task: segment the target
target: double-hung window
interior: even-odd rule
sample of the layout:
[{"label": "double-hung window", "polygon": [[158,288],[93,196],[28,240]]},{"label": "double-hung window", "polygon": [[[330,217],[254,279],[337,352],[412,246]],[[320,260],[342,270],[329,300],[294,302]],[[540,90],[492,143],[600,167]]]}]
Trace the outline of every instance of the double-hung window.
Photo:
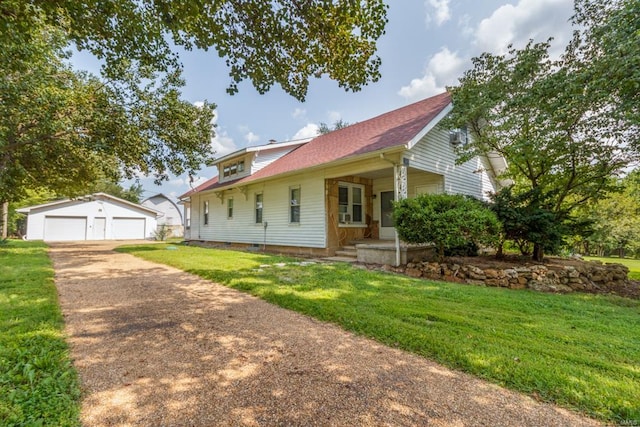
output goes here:
[{"label": "double-hung window", "polygon": [[301,191],[299,186],[297,187],[290,187],[289,191],[290,207],[290,217],[289,219],[290,223],[300,223],[301,201]]},{"label": "double-hung window", "polygon": [[227,209],[228,219],[233,219],[233,212],[234,204],[234,200],[233,198],[229,198],[227,201]]},{"label": "double-hung window", "polygon": [[338,189],[339,221],[340,224],[364,224],[364,186],[362,185],[349,183],[340,183]]},{"label": "double-hung window", "polygon": [[259,224],[263,222],[263,193],[256,193],[255,196],[255,224]]},{"label": "double-hung window", "polygon": [[203,213],[204,225],[208,225],[209,221],[209,201],[204,201],[203,208]]}]

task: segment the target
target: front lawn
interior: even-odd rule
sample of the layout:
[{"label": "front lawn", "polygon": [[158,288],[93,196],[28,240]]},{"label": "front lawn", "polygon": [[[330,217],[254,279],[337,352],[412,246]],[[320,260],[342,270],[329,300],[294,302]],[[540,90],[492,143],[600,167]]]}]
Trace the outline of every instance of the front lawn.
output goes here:
[{"label": "front lawn", "polygon": [[623,258],[613,257],[585,257],[585,260],[590,260],[600,261],[604,263],[616,263],[624,265],[629,268],[629,279],[640,280],[640,260],[636,259]]},{"label": "front lawn", "polygon": [[69,360],[68,348],[63,335],[63,322],[57,299],[57,295],[53,280],[53,271],[44,243],[34,242],[10,241],[0,247],[0,426],[79,426],[79,401],[80,395],[76,373]]},{"label": "front lawn", "polygon": [[640,301],[616,297],[585,294],[557,295],[418,280],[396,275],[363,270],[343,263],[303,265],[289,264],[292,259],[261,254],[173,245],[147,245],[119,249],[149,260],[168,264],[230,287],[250,293],[278,305],[339,325],[348,330],[432,359],[451,367],[469,372],[493,382],[528,394],[538,399],[559,404],[611,422],[640,422]]}]

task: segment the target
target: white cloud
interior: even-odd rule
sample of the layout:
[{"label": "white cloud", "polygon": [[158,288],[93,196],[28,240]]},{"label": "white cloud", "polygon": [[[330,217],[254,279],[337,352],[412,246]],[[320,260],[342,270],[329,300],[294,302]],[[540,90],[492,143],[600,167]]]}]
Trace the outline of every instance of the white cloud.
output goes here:
[{"label": "white cloud", "polygon": [[257,142],[260,138],[259,135],[258,135],[251,131],[250,131],[244,135],[244,139],[250,144]]},{"label": "white cloud", "polygon": [[449,6],[450,0],[425,0],[425,6],[427,9],[426,21],[428,26],[434,20],[438,26],[440,26],[451,18],[451,14]]},{"label": "white cloud", "polygon": [[462,35],[466,37],[473,36],[475,29],[472,27],[471,22],[471,16],[468,14],[464,14],[459,18],[458,22],[458,26],[460,29]]},{"label": "white cloud", "polygon": [[443,92],[446,86],[455,84],[465,69],[467,62],[460,57],[457,52],[452,52],[446,47],[444,47],[430,59],[425,69],[423,77],[414,79],[406,86],[402,87],[398,93],[407,99],[414,100],[425,98]]},{"label": "white cloud", "polygon": [[203,107],[204,106],[204,102],[202,101],[197,101],[193,103],[193,105],[199,108]]},{"label": "white cloud", "polygon": [[294,119],[303,118],[306,116],[306,110],[301,108],[295,108],[295,109],[292,114],[292,116]]},{"label": "white cloud", "polygon": [[319,126],[313,123],[308,123],[307,125],[297,131],[292,138],[292,140],[311,138],[318,136],[318,132]]},{"label": "white cloud", "polygon": [[520,0],[516,5],[506,4],[496,9],[490,17],[481,21],[475,33],[476,39],[475,44],[480,52],[488,52],[496,54],[503,54],[507,52],[507,45],[512,44],[517,48],[521,48],[531,39],[538,41],[545,41],[550,37],[554,37],[553,45],[555,49],[551,54],[558,55],[567,43],[571,35],[571,26],[567,23],[573,13],[573,0]]},{"label": "white cloud", "polygon": [[232,138],[228,136],[227,131],[216,130],[216,134],[214,138],[212,138],[211,144],[215,153],[215,157],[220,157],[233,152],[237,150],[237,147]]},{"label": "white cloud", "polygon": [[[228,133],[219,126],[214,129],[215,134],[211,141],[211,145],[215,153],[215,157],[220,157],[235,151],[238,149],[232,138],[228,136]],[[219,114],[216,108],[213,115],[212,124],[216,125],[219,118]]]}]

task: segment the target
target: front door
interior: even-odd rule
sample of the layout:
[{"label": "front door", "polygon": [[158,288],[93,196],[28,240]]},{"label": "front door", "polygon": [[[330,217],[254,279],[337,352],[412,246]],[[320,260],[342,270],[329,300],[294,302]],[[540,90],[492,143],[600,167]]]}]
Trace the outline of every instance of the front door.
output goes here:
[{"label": "front door", "polygon": [[387,240],[391,240],[395,238],[393,211],[394,191],[384,191],[380,193],[380,204],[381,202],[380,211],[381,215],[380,228],[380,239]]}]

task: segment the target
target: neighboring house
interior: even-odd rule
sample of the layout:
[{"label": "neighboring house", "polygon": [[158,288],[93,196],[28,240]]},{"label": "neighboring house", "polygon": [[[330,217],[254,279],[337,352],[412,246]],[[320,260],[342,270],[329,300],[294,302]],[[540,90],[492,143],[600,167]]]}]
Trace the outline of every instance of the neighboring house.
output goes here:
[{"label": "neighboring house", "polygon": [[80,198],[63,200],[40,205],[17,209],[20,213],[27,214],[27,223],[26,240],[61,241],[92,240],[135,239],[153,238],[157,225],[156,219],[159,213],[153,209],[146,207],[103,193],[97,193]]},{"label": "neighboring house", "polygon": [[170,233],[168,237],[183,237],[183,220],[182,213],[178,205],[165,195],[160,193],[143,200],[141,205],[148,207],[161,213],[157,220],[158,227],[166,227]]},{"label": "neighboring house", "polygon": [[425,193],[460,193],[482,198],[499,187],[495,175],[506,166],[501,157],[475,158],[461,165],[456,164],[455,146],[466,142],[466,131],[442,128],[439,123],[452,109],[449,95],[444,93],[310,140],[278,143],[244,149],[215,160],[220,175],[179,197],[189,215],[190,227],[185,232],[186,239],[252,246],[265,246],[269,249],[293,253],[317,255],[331,255],[354,239],[395,239],[392,215],[392,201]]}]

